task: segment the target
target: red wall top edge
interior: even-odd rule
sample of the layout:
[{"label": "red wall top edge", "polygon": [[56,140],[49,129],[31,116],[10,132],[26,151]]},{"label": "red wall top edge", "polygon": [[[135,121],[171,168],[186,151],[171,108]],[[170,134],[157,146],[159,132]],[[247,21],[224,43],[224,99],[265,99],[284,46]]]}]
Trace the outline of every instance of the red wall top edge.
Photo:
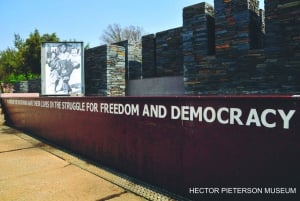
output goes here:
[{"label": "red wall top edge", "polygon": [[83,98],[81,97],[90,98],[98,98],[119,99],[157,99],[161,98],[168,99],[177,99],[175,98],[184,99],[208,99],[206,98],[213,99],[228,99],[232,98],[237,99],[250,99],[265,98],[288,99],[293,98],[300,99],[300,94],[254,94],[232,95],[214,95],[184,96],[186,95],[178,96],[109,96],[111,97],[105,96],[51,96],[41,95],[38,93],[4,93],[0,95],[1,98],[13,98],[17,97],[22,98],[45,97],[50,98]]}]

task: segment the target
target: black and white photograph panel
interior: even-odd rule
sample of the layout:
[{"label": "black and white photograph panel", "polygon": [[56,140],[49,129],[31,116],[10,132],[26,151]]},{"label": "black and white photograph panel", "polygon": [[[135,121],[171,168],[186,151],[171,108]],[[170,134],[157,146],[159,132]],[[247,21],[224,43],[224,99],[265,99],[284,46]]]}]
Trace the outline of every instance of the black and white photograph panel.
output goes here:
[{"label": "black and white photograph panel", "polygon": [[83,94],[83,83],[84,85],[83,76],[83,47],[82,43],[74,42],[65,42],[61,43],[43,43],[42,46],[42,91],[43,95],[64,95],[79,94]]}]

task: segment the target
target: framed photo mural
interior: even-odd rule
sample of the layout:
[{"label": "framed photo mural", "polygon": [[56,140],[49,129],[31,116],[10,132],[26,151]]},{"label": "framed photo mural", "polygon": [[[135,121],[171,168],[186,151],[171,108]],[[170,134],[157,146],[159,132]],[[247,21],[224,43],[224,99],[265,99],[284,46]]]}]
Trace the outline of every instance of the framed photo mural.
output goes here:
[{"label": "framed photo mural", "polygon": [[83,43],[81,42],[46,42],[42,43],[41,52],[41,76],[42,95],[84,95],[85,90],[84,81],[84,64],[83,60],[84,56]]}]

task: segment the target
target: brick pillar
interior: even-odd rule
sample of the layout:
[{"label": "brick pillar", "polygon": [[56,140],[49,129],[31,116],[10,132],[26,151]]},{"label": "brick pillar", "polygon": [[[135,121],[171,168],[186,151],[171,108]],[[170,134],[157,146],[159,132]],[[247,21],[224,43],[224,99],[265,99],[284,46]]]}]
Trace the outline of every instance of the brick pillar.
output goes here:
[{"label": "brick pillar", "polygon": [[156,53],[155,40],[155,36],[154,34],[150,34],[142,37],[142,77],[144,78],[155,77],[156,75]]},{"label": "brick pillar", "polygon": [[206,3],[201,3],[194,5],[190,6],[183,9],[183,27],[182,34],[183,48],[184,78],[185,94],[189,95],[197,94],[201,93],[200,87],[201,83],[201,70],[207,67],[206,59],[208,55],[214,54],[214,20],[213,15],[214,11],[212,6]]},{"label": "brick pillar", "polygon": [[86,50],[85,55],[85,77],[86,95],[114,96],[125,96],[125,48],[120,46],[114,45],[103,45],[105,46],[100,46]]},{"label": "brick pillar", "polygon": [[300,18],[299,20],[300,12],[300,2],[293,0],[265,0],[265,13],[266,21],[265,19],[266,27],[266,53],[271,56],[272,55],[278,57],[278,56],[293,57],[299,57],[300,51],[299,47],[300,43]]},{"label": "brick pillar", "polygon": [[231,57],[235,57],[243,52],[245,52],[250,49],[250,32],[249,28],[250,20],[250,13],[248,7],[248,0],[214,0],[215,12],[215,19],[216,41],[216,51],[217,57],[224,57],[226,58]]},{"label": "brick pillar", "polygon": [[156,69],[157,77],[170,76],[175,76],[182,75],[183,71],[183,66],[182,62],[183,58],[182,53],[182,27],[178,27],[180,28],[176,28],[156,33]]},{"label": "brick pillar", "polygon": [[293,91],[293,93],[300,93],[300,16],[300,2],[295,0],[265,0],[265,14],[266,32],[265,53],[267,58],[266,62],[267,66],[266,73],[266,77],[270,83],[273,83],[273,87],[278,89],[279,92],[284,93],[289,93]]},{"label": "brick pillar", "polygon": [[107,66],[107,96],[125,96],[126,85],[125,82],[125,48],[120,46],[112,45],[108,45],[107,48],[107,58],[106,62]]},{"label": "brick pillar", "polygon": [[196,55],[203,56],[209,55],[214,53],[214,17],[213,19],[214,13],[214,9],[210,4],[206,3],[201,3],[194,5],[190,6],[183,9],[183,38],[184,48],[186,53],[193,49]]},{"label": "brick pillar", "polygon": [[142,67],[141,42],[128,42],[128,40],[124,40],[126,41],[123,41],[115,43],[113,44],[116,45],[121,46],[125,48],[125,67],[126,71],[125,76],[126,76],[126,80],[139,79],[141,78],[142,74]]}]

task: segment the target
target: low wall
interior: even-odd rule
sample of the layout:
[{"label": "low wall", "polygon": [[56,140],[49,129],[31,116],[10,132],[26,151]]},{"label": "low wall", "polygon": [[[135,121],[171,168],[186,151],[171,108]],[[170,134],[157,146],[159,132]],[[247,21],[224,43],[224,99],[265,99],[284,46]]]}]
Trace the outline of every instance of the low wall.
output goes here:
[{"label": "low wall", "polygon": [[14,83],[14,92],[21,93],[37,93],[41,92],[41,80],[39,79],[36,79],[32,80],[22,81]]},{"label": "low wall", "polygon": [[[21,129],[29,130],[37,135],[98,162],[150,183],[164,188],[168,190],[196,200],[204,198],[218,198],[218,196],[235,196],[225,194],[199,194],[199,187],[214,187],[218,189],[230,187],[284,188],[291,187],[300,189],[300,163],[299,159],[300,151],[300,98],[296,96],[225,96],[215,97],[202,97],[51,97],[29,98],[2,98],[2,105],[7,123]],[[286,200],[296,195],[279,195],[275,196],[286,196]]]}]

